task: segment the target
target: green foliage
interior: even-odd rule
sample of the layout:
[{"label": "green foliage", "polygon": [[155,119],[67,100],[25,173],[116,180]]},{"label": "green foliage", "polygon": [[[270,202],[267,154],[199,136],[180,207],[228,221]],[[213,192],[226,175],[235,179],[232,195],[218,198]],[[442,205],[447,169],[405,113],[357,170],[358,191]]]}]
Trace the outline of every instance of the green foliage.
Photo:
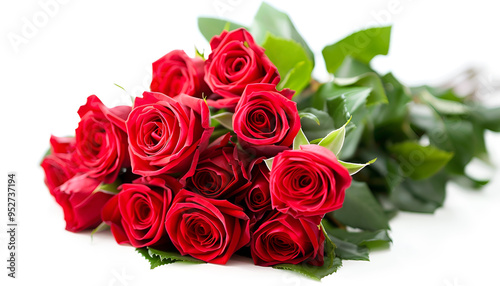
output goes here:
[{"label": "green foliage", "polygon": [[[308,139],[323,139],[331,130],[335,129],[334,122],[327,112],[310,107],[308,107],[299,111],[299,114],[311,114],[315,117],[309,116],[301,116],[301,125],[304,132]],[[316,123],[319,122],[319,124]]]},{"label": "green foliage", "polygon": [[333,152],[336,155],[340,152],[343,146],[345,140],[346,128],[347,124],[350,122],[350,118],[343,126],[339,128],[332,131],[321,140],[318,144],[318,145],[326,148]]},{"label": "green foliage", "polygon": [[93,235],[98,232],[104,231],[110,229],[110,226],[108,225],[104,222],[103,222],[99,224],[96,228],[91,231],[91,238],[93,241]]},{"label": "green foliage", "polygon": [[252,25],[250,31],[254,36],[257,43],[264,43],[267,33],[269,33],[277,37],[294,41],[301,45],[307,53],[310,60],[314,63],[314,55],[310,48],[302,37],[298,32],[290,19],[288,15],[263,2],[256,14]]},{"label": "green foliage", "polygon": [[212,119],[216,121],[225,128],[229,130],[233,130],[232,123],[233,113],[229,112],[221,112],[211,116],[211,120]]},{"label": "green foliage", "polygon": [[369,106],[388,102],[382,82],[381,78],[377,74],[372,72],[368,72],[360,75],[348,78],[342,78],[338,77],[334,79],[334,83],[339,87],[368,87],[371,89],[369,94],[366,100],[366,105]]},{"label": "green foliage", "polygon": [[301,148],[299,147],[302,145],[309,145],[309,143],[310,143],[301,128],[298,133],[294,139],[293,144],[293,150],[297,150]]},{"label": "green foliage", "polygon": [[376,158],[372,160],[371,160],[368,162],[363,164],[361,163],[354,163],[346,162],[339,160],[340,163],[348,170],[350,175],[353,175],[357,173],[363,169],[365,167],[376,162]]},{"label": "green foliage", "polygon": [[296,96],[309,84],[313,67],[313,62],[309,59],[306,49],[298,43],[293,40],[286,39],[277,37],[268,33],[262,46],[265,48],[265,53],[276,66],[281,77],[281,81],[278,85],[278,89],[288,88],[296,91]]},{"label": "green foliage", "polygon": [[344,229],[336,227],[325,218],[322,223],[329,238],[335,243],[336,247],[335,254],[342,259],[351,260],[369,260],[369,251],[376,249],[388,248],[391,240],[388,234],[387,230],[367,231],[350,232]]},{"label": "green foliage", "polygon": [[136,251],[144,257],[150,264],[150,269],[153,269],[159,266],[164,265],[170,263],[166,261],[164,261],[158,257],[154,257],[150,255],[147,247],[143,248],[136,248]]},{"label": "green foliage", "polygon": [[358,60],[363,63],[368,64],[371,60],[371,59],[377,55],[387,55],[389,50],[389,46],[391,30],[390,26],[386,27],[381,27],[371,28],[354,33],[351,35],[336,43],[325,47],[322,52],[328,72],[335,74],[338,69],[346,57],[349,56]]},{"label": "green foliage", "polygon": [[405,142],[398,143],[388,147],[388,150],[394,154],[398,160],[401,166],[405,165],[405,169],[403,169],[404,175],[410,177],[415,180],[419,180],[427,178],[433,175],[446,165],[453,156],[453,153],[444,151],[432,146],[421,146],[418,142],[408,141],[403,141]]},{"label": "green foliage", "polygon": [[398,185],[396,187],[391,194],[392,200],[399,209],[407,211],[426,213],[433,213],[437,208],[442,206],[445,198],[446,183],[447,179],[445,173],[440,173],[425,180],[419,180],[417,181],[407,178]]},{"label": "green foliage", "polygon": [[101,184],[92,192],[94,193],[98,192],[102,192],[110,194],[117,194],[119,191],[119,187],[122,183],[120,179],[118,177],[115,181],[109,184]]},{"label": "green foliage", "polygon": [[[294,265],[290,264],[276,265],[275,268],[289,269],[317,279],[334,272],[340,267],[342,259],[368,260],[370,250],[389,246],[391,240],[388,235],[389,219],[400,210],[424,213],[432,213],[444,203],[447,182],[453,180],[466,187],[479,188],[486,184],[489,180],[476,180],[467,175],[465,169],[474,157],[489,163],[484,137],[486,131],[500,132],[500,107],[484,106],[476,97],[459,95],[451,89],[442,89],[428,86],[408,87],[402,83],[391,73],[382,75],[371,67],[370,62],[376,55],[386,55],[389,50],[391,27],[376,27],[356,32],[333,44],[326,46],[322,51],[327,71],[334,76],[331,80],[321,83],[310,77],[315,63],[313,53],[287,15],[263,3],[249,28],[257,43],[263,45],[270,60],[277,66],[281,79],[278,88],[289,88],[297,92],[293,100],[297,102],[302,128],[293,145],[294,150],[303,144],[318,144],[332,150],[353,176],[352,186],[346,191],[343,208],[327,214],[323,222],[328,239],[325,245],[325,265],[317,268],[307,264]],[[200,18],[199,23],[201,33],[208,39],[226,29],[232,30],[243,26],[218,19]],[[230,127],[229,115],[224,114],[213,117],[223,132]],[[273,158],[268,158],[265,163],[271,168]],[[346,162],[369,162],[364,164]]]},{"label": "green foliage", "polygon": [[342,208],[328,215],[334,215],[332,216],[342,224],[361,229],[373,231],[381,229],[389,229],[388,219],[381,206],[372,193],[366,183],[353,181],[350,188],[346,191],[344,203]]},{"label": "green foliage", "polygon": [[138,252],[150,263],[151,269],[153,269],[159,266],[176,262],[200,263],[205,263],[202,261],[197,259],[190,256],[183,256],[177,252],[169,251],[163,251],[148,247],[142,248],[136,248],[137,253]]}]

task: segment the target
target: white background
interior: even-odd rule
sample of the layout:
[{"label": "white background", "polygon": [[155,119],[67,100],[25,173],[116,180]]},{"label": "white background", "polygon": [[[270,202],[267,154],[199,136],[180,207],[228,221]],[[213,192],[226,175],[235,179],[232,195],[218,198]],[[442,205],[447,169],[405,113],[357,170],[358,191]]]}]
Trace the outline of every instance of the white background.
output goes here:
[{"label": "white background", "polygon": [[[148,263],[131,248],[117,245],[110,234],[97,234],[92,242],[88,233],[76,234],[65,231],[62,211],[49,194],[43,182],[43,173],[38,164],[49,144],[50,135],[72,135],[78,121],[77,110],[89,94],[96,94],[109,106],[127,102],[127,96],[112,83],[119,84],[136,96],[149,86],[151,63],[172,49],[185,49],[190,55],[194,55],[194,46],[205,50],[209,46],[198,32],[196,18],[201,15],[220,16],[249,25],[261,1],[222,0],[210,1],[69,1],[51,6],[50,15],[40,4],[49,0],[35,1],[2,1],[0,5],[0,123],[0,178],[6,184],[7,171],[17,171],[18,181],[18,280],[6,279],[7,237],[3,226],[0,235],[0,281],[7,281],[9,285],[165,285],[236,285],[318,285],[318,283],[290,272],[254,266],[247,259],[235,258],[225,266],[175,264],[148,270]],[[356,30],[378,24],[394,23],[390,56],[376,58],[373,65],[382,72],[392,71],[407,84],[440,83],[468,67],[477,66],[483,70],[482,85],[487,87],[500,77],[500,59],[498,33],[500,26],[499,7],[492,1],[413,1],[407,0],[343,1],[268,1],[273,5],[288,13],[303,36],[317,55],[315,77],[327,79],[320,49]],[[449,185],[445,206],[433,215],[401,213],[391,222],[393,243],[390,249],[371,254],[371,262],[346,261],[339,272],[323,279],[323,285],[500,285],[498,271],[500,252],[498,241],[500,234],[500,173],[498,169],[486,172],[495,176],[494,181],[480,192],[462,189],[455,185]],[[494,159],[500,159],[500,136],[488,133],[488,146]],[[6,221],[6,193],[1,196],[0,221]],[[10,40],[14,35],[25,38],[19,45],[13,45]],[[484,94],[486,100],[498,103],[498,95]]]}]

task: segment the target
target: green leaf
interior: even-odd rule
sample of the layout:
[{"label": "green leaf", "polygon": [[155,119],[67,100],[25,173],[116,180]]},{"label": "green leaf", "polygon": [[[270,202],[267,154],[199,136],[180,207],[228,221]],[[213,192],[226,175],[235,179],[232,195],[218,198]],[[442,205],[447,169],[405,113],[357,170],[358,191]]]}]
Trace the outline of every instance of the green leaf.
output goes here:
[{"label": "green leaf", "polygon": [[432,213],[443,204],[445,197],[446,184],[447,180],[446,175],[442,172],[441,172],[425,180],[415,181],[409,178],[406,179],[394,189],[391,195],[391,199],[399,209],[407,211],[423,213]]},{"label": "green leaf", "polygon": [[[366,105],[366,101],[370,94],[373,88],[363,86],[349,87],[343,87],[339,86],[334,82],[330,82],[322,85],[318,91],[317,96],[317,103],[321,99],[325,100],[329,100],[342,97],[346,99],[346,107],[349,112],[353,112],[361,106]],[[319,106],[315,107],[322,110],[323,105]],[[318,103],[315,104],[318,105]]]},{"label": "green leaf", "polygon": [[294,139],[293,144],[293,150],[297,150],[301,148],[299,147],[302,145],[309,145],[309,142],[301,128],[298,133]]},{"label": "green leaf", "polygon": [[335,256],[335,246],[326,233],[325,232],[324,259],[324,264],[321,266],[313,266],[305,262],[297,264],[282,264],[274,265],[272,268],[289,270],[297,272],[319,281],[322,278],[335,272],[340,268],[342,264],[342,260],[340,258]]},{"label": "green leaf", "polygon": [[455,101],[438,98],[433,95],[426,90],[424,90],[418,94],[419,98],[423,101],[427,103],[435,109],[438,113],[443,114],[448,114],[461,115],[469,113],[469,108],[465,105],[461,103]]},{"label": "green leaf", "polygon": [[335,77],[334,82],[337,86],[344,87],[349,87],[347,86],[356,87],[370,87],[371,91],[369,95],[366,100],[366,106],[389,103],[381,79],[376,73],[370,72],[364,74],[349,78],[345,78]]},{"label": "green leaf", "polygon": [[401,183],[404,178],[398,162],[394,159],[387,153],[377,149],[369,152],[366,157],[371,158],[375,155],[378,155],[377,160],[377,164],[372,165],[371,171],[376,171],[379,178],[385,182],[385,188],[390,194],[394,188]]},{"label": "green leaf", "polygon": [[466,166],[470,162],[474,156],[474,151],[476,148],[478,138],[474,134],[474,128],[472,122],[458,119],[450,119],[444,118],[443,122],[444,124],[444,131],[450,143],[446,143],[441,146],[440,138],[434,135],[430,142],[433,143],[441,149],[449,151],[454,153],[454,156],[447,165],[447,171],[457,174],[463,174]]},{"label": "green leaf", "polygon": [[364,122],[363,124],[358,125],[353,128],[347,129],[347,132],[343,147],[341,151],[340,150],[339,158],[342,159],[351,158],[356,152],[358,148],[358,146],[361,141],[364,132],[365,126]]},{"label": "green leaf", "polygon": [[481,134],[478,136],[475,134],[473,122],[454,117],[450,118],[440,116],[435,110],[431,109],[427,106],[420,104],[411,105],[410,112],[410,119],[412,124],[419,129],[423,130],[430,140],[430,144],[442,150],[455,153],[453,157],[446,166],[446,171],[452,174],[461,175],[465,174],[465,167],[471,160],[474,156],[474,150],[477,150],[477,144],[483,139]]},{"label": "green leaf", "polygon": [[310,107],[299,111],[299,115],[304,114],[310,114],[313,116],[301,116],[301,123],[302,129],[305,134],[307,138],[318,139],[322,140],[331,130],[335,129],[335,127],[332,119],[327,112],[323,111]]},{"label": "green leaf", "polygon": [[367,185],[363,182],[352,181],[351,187],[346,190],[344,203],[342,208],[331,213],[329,215],[333,214],[334,218],[343,224],[365,230],[369,230],[373,231],[381,229],[389,229],[388,220],[387,216],[385,214],[383,209],[370,190]]},{"label": "green leaf", "polygon": [[366,105],[367,99],[371,92],[372,88],[368,87],[339,87],[334,82],[330,82],[323,85],[319,88],[318,92],[314,95],[313,106],[317,108],[327,109],[326,110],[333,120],[335,127],[341,127],[352,115],[352,123],[347,126],[346,131],[346,137],[344,143],[344,147],[339,155],[342,158],[350,158],[355,153],[364,131],[369,111]]},{"label": "green leaf", "polygon": [[315,139],[311,141],[310,140],[310,144],[318,144],[322,139],[323,138],[319,138]]},{"label": "green leaf", "polygon": [[233,113],[229,112],[224,112],[220,113],[217,113],[210,117],[215,120],[221,124],[221,125],[230,130],[234,130],[233,129],[232,123]]},{"label": "green leaf", "polygon": [[320,125],[320,122],[318,118],[315,114],[307,112],[300,112],[299,110],[299,113],[300,119],[304,118],[308,118],[312,120],[318,124],[316,125]]},{"label": "green leaf", "polygon": [[266,159],[264,161],[270,172],[272,169],[272,168],[274,157]]},{"label": "green leaf", "polygon": [[453,176],[452,179],[454,181],[459,185],[464,188],[473,189],[479,189],[483,187],[488,184],[491,181],[487,179],[485,180],[481,180],[475,179],[465,174],[463,175],[457,176]]},{"label": "green leaf", "polygon": [[341,127],[351,116],[353,121],[346,128],[346,135],[343,148],[339,156],[341,158],[350,158],[355,153],[366,125],[365,123],[369,110],[366,105],[367,99],[372,89],[368,87],[340,87],[331,82],[322,85],[314,96],[313,105],[316,108],[324,109],[333,120],[334,126],[337,128]]},{"label": "green leaf", "polygon": [[410,177],[415,180],[420,180],[425,179],[435,174],[443,168],[450,160],[453,156],[453,153],[444,151],[432,146],[421,146],[418,142],[410,141],[407,141],[398,143],[388,147],[388,150],[395,155],[397,160],[398,160],[404,175]]},{"label": "green leaf", "polygon": [[150,256],[154,258],[156,257],[161,259],[161,261],[167,263],[167,264],[180,261],[184,262],[195,263],[206,263],[190,256],[184,256],[177,252],[169,251],[165,251],[159,250],[149,247],[148,248],[148,252]]},{"label": "green leaf", "polygon": [[375,73],[375,71],[367,64],[361,62],[349,56],[347,56],[344,60],[341,65],[338,69],[335,74],[336,77],[344,78],[348,78],[358,76],[367,73]]},{"label": "green leaf", "polygon": [[377,159],[378,158],[376,158],[364,164],[356,163],[345,162],[340,160],[339,159],[339,163],[345,167],[349,172],[349,173],[351,176],[357,173],[367,166],[374,163]]},{"label": "green leaf", "polygon": [[388,104],[382,104],[377,106],[377,110],[372,111],[373,116],[372,117],[375,125],[380,126],[392,124],[396,124],[396,128],[402,129],[402,125],[408,115],[408,109],[407,105],[412,99],[410,95],[410,90],[399,82],[391,73],[382,76],[382,80],[388,101]]},{"label": "green leaf", "polygon": [[110,194],[115,194],[119,193],[118,187],[122,184],[121,180],[117,178],[113,183],[107,184],[101,184],[91,193],[93,194],[97,192],[102,192]]},{"label": "green leaf", "polygon": [[143,247],[145,248],[136,248],[136,251],[142,255],[150,264],[150,269],[153,269],[159,266],[167,264],[172,263],[172,262],[163,261],[161,258],[157,257],[153,257],[150,255],[148,250],[147,247]]},{"label": "green leaf", "polygon": [[391,27],[387,26],[388,27],[381,27],[371,28],[354,33],[334,44],[325,47],[322,52],[325,61],[326,67],[329,73],[335,74],[338,69],[346,57],[349,56],[356,59],[361,62],[367,64],[377,55],[387,55],[389,50]]},{"label": "green leaf", "polygon": [[333,81],[322,85],[314,96],[313,107],[317,109],[324,110],[330,115],[334,122],[335,127],[341,127],[345,122],[348,119],[352,116],[355,125],[363,121],[367,114],[367,109],[366,107],[367,99],[370,95],[372,90],[370,87],[339,87]]},{"label": "green leaf", "polygon": [[202,17],[198,17],[198,26],[201,33],[209,43],[214,36],[219,35],[225,30],[231,31],[240,28],[249,29],[244,26],[240,24],[235,23],[224,20],[214,18]]},{"label": "green leaf", "polygon": [[288,88],[296,91],[295,95],[298,95],[309,83],[313,67],[313,63],[308,57],[306,50],[298,43],[292,40],[276,37],[271,34],[267,34],[265,41],[262,45],[265,50],[265,53],[277,68],[279,73],[281,76],[281,81],[278,86],[278,89]]},{"label": "green leaf", "polygon": [[99,224],[96,228],[92,230],[91,235],[91,239],[93,239],[93,235],[98,232],[104,231],[110,229],[110,226],[104,222],[103,222]]},{"label": "green leaf", "polygon": [[333,152],[337,156],[340,151],[344,143],[345,138],[346,130],[345,130],[348,123],[350,122],[351,118],[343,125],[343,126],[331,132],[325,137],[320,141],[318,145],[326,148]]},{"label": "green leaf", "polygon": [[327,221],[323,221],[323,224],[328,235],[335,237],[341,240],[346,241],[359,246],[364,246],[371,249],[387,248],[392,241],[388,234],[388,231],[383,229],[375,231],[361,231],[351,232],[344,229],[337,228]]},{"label": "green leaf", "polygon": [[201,58],[203,60],[205,60],[205,56],[204,52],[200,52],[196,46],[195,47],[195,56]]},{"label": "green leaf", "polygon": [[331,240],[335,243],[336,247],[335,254],[343,259],[354,260],[369,260],[369,252],[373,249],[380,249],[389,247],[391,240],[386,230],[370,231],[364,231],[350,232],[344,229],[341,229],[333,226],[328,220],[324,219],[322,222],[326,232]]},{"label": "green leaf", "polygon": [[143,248],[136,248],[136,251],[140,253],[143,257],[147,259],[150,264],[152,270],[153,269],[161,265],[170,264],[176,262],[199,263],[205,263],[198,259],[194,258],[190,256],[184,256],[176,252],[167,251],[163,251],[148,247]]},{"label": "green leaf", "polygon": [[371,249],[380,249],[389,247],[389,246],[392,241],[388,234],[387,230],[370,231],[352,232],[348,232],[345,230],[337,229],[331,234],[342,239],[361,246],[365,246]]},{"label": "green leaf", "polygon": [[333,236],[329,235],[328,236],[337,247],[335,253],[339,258],[347,260],[356,260],[369,261],[369,249],[364,246],[359,246],[350,242],[341,240]]},{"label": "green leaf", "polygon": [[293,40],[302,46],[305,50],[310,60],[314,63],[314,54],[300,34],[297,31],[288,15],[263,2],[260,7],[255,16],[254,21],[251,27],[251,31],[257,43],[264,43],[267,33],[271,33],[275,36],[289,40]]},{"label": "green leaf", "polygon": [[500,132],[500,107],[489,108],[482,106],[473,106],[471,113],[471,117],[477,120],[479,124],[484,128],[496,132]]}]

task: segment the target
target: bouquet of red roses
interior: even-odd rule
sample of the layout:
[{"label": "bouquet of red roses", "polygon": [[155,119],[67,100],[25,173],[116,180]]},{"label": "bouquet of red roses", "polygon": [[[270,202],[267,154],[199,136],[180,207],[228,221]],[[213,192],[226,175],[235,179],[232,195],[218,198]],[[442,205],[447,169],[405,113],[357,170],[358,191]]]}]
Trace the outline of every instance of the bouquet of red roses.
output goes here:
[{"label": "bouquet of red roses", "polygon": [[[382,140],[372,142],[376,152],[362,146],[368,130],[363,124],[379,127],[370,132],[389,132],[395,125],[397,137],[406,140],[399,125],[408,113],[406,104],[411,100],[406,88],[391,75],[380,77],[367,65],[374,55],[387,53],[390,27],[376,28],[370,32],[361,31],[323,50],[328,70],[336,75],[335,80],[321,85],[310,77],[314,62],[309,49],[286,16],[264,3],[251,30],[262,37],[262,31],[271,31],[259,45],[246,27],[220,20],[200,18],[200,29],[210,40],[211,51],[207,58],[198,52],[194,59],[181,50],[171,51],[153,63],[153,76],[149,91],[134,99],[133,106],[107,107],[93,94],[78,111],[80,121],[73,137],[51,137],[51,150],[41,163],[46,175],[46,186],[64,211],[67,230],[77,232],[88,229],[100,230],[109,226],[117,243],[134,246],[154,267],[177,261],[206,262],[224,264],[236,253],[251,257],[256,265],[294,270],[318,279],[337,270],[343,259],[368,259],[368,248],[389,244],[387,220],[395,206],[412,210],[407,195],[402,202],[398,194],[386,210],[381,203],[388,198],[379,189],[387,185],[399,192],[396,188],[409,182],[430,178],[441,182],[446,175],[442,169],[452,159],[452,152],[405,141],[383,147]],[[404,173],[398,164],[406,156],[415,156],[416,149],[423,158],[414,172]],[[353,182],[351,176],[375,161],[373,157],[382,157],[383,164]],[[432,99],[425,93],[419,94],[439,111],[447,104],[445,99]],[[289,37],[280,32],[277,24],[257,19],[280,20],[291,28]],[[372,39],[367,46],[354,48],[349,45],[359,35]],[[339,156],[366,163],[362,164],[339,161]],[[425,127],[415,123],[417,134],[424,136]],[[340,212],[345,198],[348,208]],[[440,206],[433,196],[429,202]],[[399,156],[385,155],[389,151]],[[353,232],[348,227],[361,229]],[[378,117],[369,117],[375,111]],[[348,150],[342,150],[345,141]]]}]

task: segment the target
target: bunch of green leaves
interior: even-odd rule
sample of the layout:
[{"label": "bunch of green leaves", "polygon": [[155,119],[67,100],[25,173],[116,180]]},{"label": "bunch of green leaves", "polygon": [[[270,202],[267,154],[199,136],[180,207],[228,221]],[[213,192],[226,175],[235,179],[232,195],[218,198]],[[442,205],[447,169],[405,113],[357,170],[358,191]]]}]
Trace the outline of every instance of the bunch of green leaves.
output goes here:
[{"label": "bunch of green leaves", "polygon": [[328,72],[333,75],[333,80],[325,83],[316,83],[312,92],[299,96],[299,110],[315,115],[320,121],[319,125],[307,117],[302,119],[302,128],[309,138],[322,138],[332,127],[336,128],[352,117],[347,129],[345,146],[340,154],[340,159],[358,162],[368,161],[376,156],[377,162],[355,175],[352,186],[347,190],[343,209],[327,214],[326,219],[331,224],[325,229],[337,247],[336,255],[343,259],[368,260],[368,252],[373,246],[363,240],[366,236],[376,240],[375,246],[387,246],[390,239],[387,235],[389,220],[398,210],[426,213],[432,213],[443,205],[447,183],[452,180],[472,188],[479,188],[489,181],[473,179],[466,172],[466,167],[474,157],[489,163],[484,137],[486,130],[500,132],[500,108],[487,108],[472,95],[460,96],[451,89],[440,89],[427,86],[407,87],[391,73],[381,75],[371,67],[370,62],[376,55],[386,55],[389,50],[391,26],[362,30],[324,48],[322,52]]},{"label": "bunch of green leaves", "polygon": [[[325,266],[319,267],[301,264],[296,265],[282,264],[274,267],[296,271],[318,280],[336,271],[341,265],[343,259],[358,260],[368,260],[370,250],[389,247],[391,240],[389,236],[389,220],[400,210],[427,213],[432,213],[444,203],[447,182],[454,180],[473,188],[479,188],[488,182],[469,177],[464,169],[473,158],[489,162],[484,138],[485,130],[500,131],[500,108],[488,108],[470,96],[459,96],[451,89],[440,89],[427,86],[409,87],[400,82],[392,73],[380,74],[372,68],[370,62],[376,56],[388,54],[392,27],[377,27],[359,31],[335,43],[325,47],[322,52],[327,71],[334,76],[331,81],[320,83],[313,79],[311,74],[315,63],[314,55],[287,15],[263,2],[252,23],[248,26],[219,19],[202,17],[198,19],[199,29],[208,41],[225,30],[232,30],[243,27],[250,31],[258,44],[263,45],[266,54],[277,67],[282,78],[277,89],[288,88],[296,91],[294,98],[298,105],[302,128],[296,141],[305,140],[313,144],[325,144],[337,149],[337,137],[332,137],[332,132],[342,130],[342,144],[337,151],[339,159],[354,162],[369,162],[365,164],[342,163],[348,168],[357,169],[351,187],[347,190],[343,208],[325,215],[322,224],[327,238],[325,244]],[[152,267],[185,259],[177,254],[158,254],[155,250],[139,249],[141,253],[151,262]],[[231,129],[231,114],[222,110],[212,116],[221,134]],[[369,163],[373,163],[370,167],[357,172]]]}]

